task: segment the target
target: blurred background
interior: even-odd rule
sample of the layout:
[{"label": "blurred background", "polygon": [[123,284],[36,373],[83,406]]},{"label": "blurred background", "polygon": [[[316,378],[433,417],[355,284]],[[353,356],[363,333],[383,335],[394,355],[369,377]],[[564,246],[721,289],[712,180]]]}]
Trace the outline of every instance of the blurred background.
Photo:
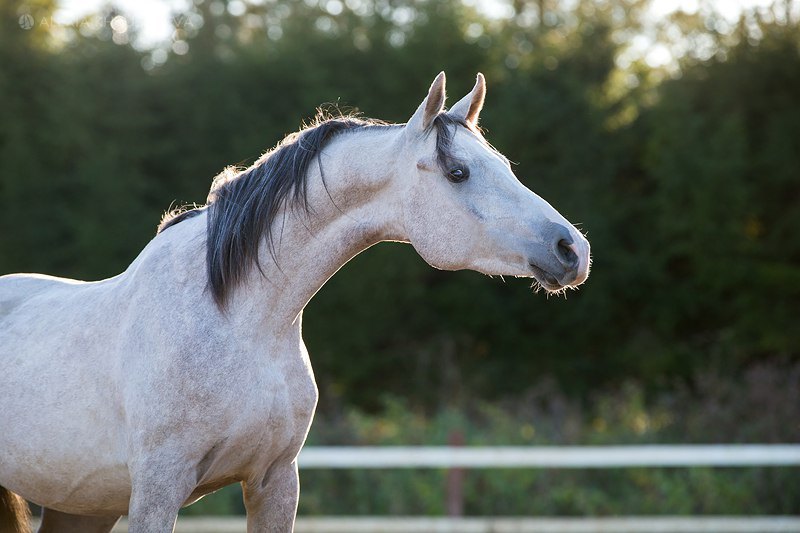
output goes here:
[{"label": "blurred background", "polygon": [[[357,257],[326,285],[308,306],[303,328],[322,395],[308,444],[445,444],[456,433],[469,445],[800,442],[800,235],[800,2],[793,0],[498,0],[444,1],[368,0],[90,1],[0,0],[0,274],[29,271],[94,280],[120,273],[153,236],[161,214],[173,204],[204,202],[212,177],[228,164],[248,164],[328,103],[369,116],[403,123],[416,108],[436,73],[446,70],[451,104],[470,89],[479,70],[487,76],[488,93],[482,121],[488,140],[515,162],[518,177],[584,230],[592,243],[594,265],[587,285],[560,298],[534,294],[527,281],[431,270],[407,245],[383,244]],[[788,514],[800,509],[798,468],[662,469],[599,471],[469,471],[463,488],[466,514]],[[444,514],[444,472],[430,471],[311,471],[303,473],[300,514]],[[238,486],[190,506],[188,514],[243,513]]]}]

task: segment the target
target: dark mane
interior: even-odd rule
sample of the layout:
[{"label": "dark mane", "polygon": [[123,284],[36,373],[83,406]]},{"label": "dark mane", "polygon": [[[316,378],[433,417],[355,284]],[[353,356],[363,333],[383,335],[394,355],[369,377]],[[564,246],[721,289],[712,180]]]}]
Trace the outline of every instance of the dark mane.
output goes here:
[{"label": "dark mane", "polygon": [[[250,167],[241,171],[229,166],[214,179],[205,206],[190,209],[180,208],[166,213],[158,228],[159,233],[180,222],[199,214],[205,208],[208,212],[206,258],[208,279],[213,297],[221,308],[225,307],[231,289],[240,283],[253,265],[260,269],[258,256],[261,240],[265,235],[270,253],[274,258],[273,223],[282,204],[288,200],[308,211],[307,178],[309,166],[319,154],[321,149],[336,135],[346,132],[365,129],[398,127],[375,120],[346,116],[324,119],[319,117],[313,125],[288,136],[273,149],[263,155]],[[451,147],[456,125],[461,125],[475,132],[475,128],[466,122],[442,113],[431,122],[430,130],[436,129],[437,162],[445,174],[455,160]]]}]

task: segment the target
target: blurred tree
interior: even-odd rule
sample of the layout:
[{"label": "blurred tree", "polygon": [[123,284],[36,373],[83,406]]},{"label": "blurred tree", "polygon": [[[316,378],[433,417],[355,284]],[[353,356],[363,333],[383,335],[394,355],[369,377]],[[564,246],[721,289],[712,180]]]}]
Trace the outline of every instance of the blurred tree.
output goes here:
[{"label": "blurred tree", "polygon": [[442,273],[428,268],[409,246],[383,245],[364,254],[345,267],[310,304],[304,326],[325,405],[339,401],[379,409],[386,394],[410,397],[417,406],[456,404],[477,393],[486,398],[518,394],[545,375],[553,375],[570,393],[587,399],[599,388],[635,377],[651,388],[711,366],[736,374],[748,360],[778,356],[797,361],[798,332],[790,326],[800,291],[798,172],[800,168],[800,31],[789,1],[744,14],[738,24],[730,24],[703,3],[697,14],[678,13],[655,25],[655,35],[683,60],[660,69],[640,60],[622,62],[636,36],[651,30],[647,1],[512,2],[508,13],[490,16],[459,2],[384,0],[293,2],[285,0],[245,3],[243,14],[225,2],[198,2],[175,14],[172,41],[152,50],[137,50],[134,27],[110,23],[124,14],[110,8],[69,29],[28,23],[51,16],[55,3],[0,0],[0,272],[33,271],[84,278],[111,276],[124,268],[152,235],[160,215],[171,202],[203,202],[212,177],[228,164],[248,164],[327,102],[391,121],[404,121],[418,103],[434,74],[446,69],[452,102],[469,88],[477,70],[488,74],[490,90],[482,120],[489,140],[516,162],[518,177],[588,232],[596,258],[587,287],[564,298],[534,297],[524,283],[492,281],[473,273]]}]

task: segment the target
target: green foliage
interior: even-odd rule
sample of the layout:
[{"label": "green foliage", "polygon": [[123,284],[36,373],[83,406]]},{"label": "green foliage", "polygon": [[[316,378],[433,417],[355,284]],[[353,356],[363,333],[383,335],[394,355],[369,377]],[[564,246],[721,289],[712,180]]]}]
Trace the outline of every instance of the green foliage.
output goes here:
[{"label": "green foliage", "polygon": [[175,37],[189,44],[188,54],[170,53],[163,63],[158,53],[115,44],[106,25],[93,34],[77,31],[64,43],[40,24],[25,32],[16,21],[24,9],[34,9],[36,22],[52,14],[52,2],[1,1],[0,70],[0,272],[35,271],[87,279],[113,275],[123,270],[152,235],[160,215],[171,203],[203,202],[212,177],[228,164],[247,163],[314,114],[316,105],[331,101],[383,119],[402,121],[414,110],[435,72],[447,70],[451,100],[468,89],[476,71],[486,72],[490,88],[482,122],[489,140],[516,162],[519,178],[587,232],[595,252],[593,271],[587,286],[565,299],[534,296],[523,282],[490,280],[473,273],[442,273],[428,268],[409,247],[382,244],[350,262],[309,305],[303,326],[327,411],[342,403],[380,411],[386,395],[407,398],[414,408],[458,407],[473,396],[489,399],[522,393],[543,375],[550,375],[572,396],[586,401],[595,391],[635,377],[650,393],[704,369],[724,369],[733,379],[748,362],[766,359],[798,360],[799,330],[792,325],[800,294],[798,171],[800,160],[800,59],[797,22],[757,17],[722,36],[710,19],[677,17],[675,23],[687,40],[707,36],[717,47],[717,54],[690,53],[672,77],[638,62],[624,71],[617,65],[624,40],[640,30],[643,1],[625,0],[627,11],[583,0],[568,8],[514,2],[514,16],[493,20],[458,2],[349,2],[336,14],[313,2],[273,1],[249,5],[241,18],[215,12],[208,1],[188,8],[186,16],[203,23],[179,28]]},{"label": "green foliage", "polygon": [[[318,416],[309,437],[309,445],[448,445],[451,433],[460,432],[467,446],[498,445],[623,444],[745,442],[797,442],[800,437],[800,364],[760,364],[750,367],[736,383],[713,372],[696,375],[694,391],[682,387],[647,401],[642,386],[628,381],[621,389],[597,393],[587,406],[569,398],[551,381],[544,380],[516,400],[490,404],[476,399],[460,409],[445,409],[429,415],[413,408],[408,400],[387,399],[379,417],[349,407]],[[465,512],[469,515],[681,515],[704,514],[729,515],[792,514],[800,505],[800,484],[796,483],[798,468],[771,467],[767,468],[649,468],[601,469],[486,469],[466,471],[463,489]],[[355,514],[444,515],[447,471],[434,469],[388,470],[302,470],[300,515],[350,515]],[[193,514],[238,513],[240,489],[234,486],[189,508]]]}]

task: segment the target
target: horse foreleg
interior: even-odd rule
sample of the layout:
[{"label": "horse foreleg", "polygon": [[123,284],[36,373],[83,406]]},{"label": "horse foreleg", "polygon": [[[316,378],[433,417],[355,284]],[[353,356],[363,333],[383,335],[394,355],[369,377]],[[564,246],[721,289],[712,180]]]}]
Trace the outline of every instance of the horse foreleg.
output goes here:
[{"label": "horse foreleg", "polygon": [[273,465],[263,478],[249,481],[243,483],[244,500],[247,513],[247,533],[265,532],[274,533],[287,533],[293,530],[299,495],[299,481],[297,463],[293,462]]},{"label": "horse foreleg", "polygon": [[120,516],[87,516],[75,515],[64,513],[48,508],[44,508],[42,514],[42,520],[39,529],[39,533],[107,533],[111,531],[118,520]]},{"label": "horse foreleg", "polygon": [[132,469],[131,474],[132,488],[129,508],[128,533],[171,533],[174,529],[179,510],[190,495],[195,485],[194,471],[176,471],[173,461],[167,464],[159,462],[154,462]]}]

